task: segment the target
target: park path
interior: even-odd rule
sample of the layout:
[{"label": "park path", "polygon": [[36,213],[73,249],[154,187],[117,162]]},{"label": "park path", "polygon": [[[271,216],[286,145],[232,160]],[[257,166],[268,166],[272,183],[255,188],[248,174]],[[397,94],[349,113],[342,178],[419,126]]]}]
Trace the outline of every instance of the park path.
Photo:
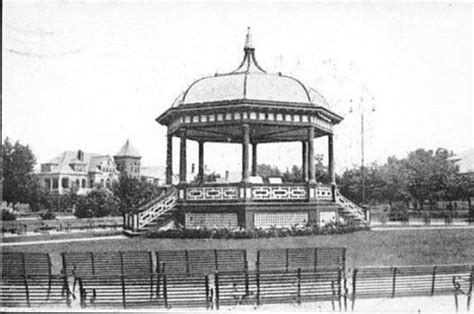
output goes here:
[{"label": "park path", "polygon": [[474,225],[456,226],[450,225],[452,226],[371,226],[371,231],[389,231],[410,230],[441,230],[448,229],[452,230],[461,229],[474,229]]},{"label": "park path", "polygon": [[2,243],[1,246],[16,246],[25,245],[46,244],[58,243],[79,242],[97,241],[106,240],[127,239],[127,237],[123,235],[118,235],[116,236],[108,236],[96,237],[84,238],[62,239],[48,240],[30,241],[14,242],[6,243]]}]

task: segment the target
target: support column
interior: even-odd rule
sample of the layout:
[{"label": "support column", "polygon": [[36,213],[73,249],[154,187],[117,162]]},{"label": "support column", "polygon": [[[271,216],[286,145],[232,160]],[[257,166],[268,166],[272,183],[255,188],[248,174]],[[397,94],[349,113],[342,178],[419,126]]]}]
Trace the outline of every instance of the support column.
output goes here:
[{"label": "support column", "polygon": [[330,179],[331,185],[335,185],[336,184],[335,171],[334,152],[334,137],[332,134],[328,135],[328,168]]},{"label": "support column", "polygon": [[198,179],[200,183],[203,183],[204,181],[204,141],[199,141],[198,144],[199,165],[198,166]]},{"label": "support column", "polygon": [[308,180],[308,148],[307,141],[302,141],[302,178],[303,182],[307,182]]},{"label": "support column", "polygon": [[180,179],[180,183],[186,183],[187,179],[186,177],[187,173],[187,169],[186,150],[186,129],[181,129],[180,132],[180,171],[179,175]]},{"label": "support column", "polygon": [[249,152],[250,134],[249,129],[250,129],[248,124],[244,124],[243,126],[242,124],[242,182],[249,182]]},{"label": "support column", "polygon": [[167,139],[167,148],[166,167],[166,184],[171,186],[173,182],[172,177],[173,179],[173,155],[172,151],[173,149],[172,136],[168,134]]},{"label": "support column", "polygon": [[316,183],[315,178],[315,174],[314,153],[314,127],[308,127],[308,175],[309,183]]},{"label": "support column", "polygon": [[252,176],[257,176],[257,143],[252,143]]}]

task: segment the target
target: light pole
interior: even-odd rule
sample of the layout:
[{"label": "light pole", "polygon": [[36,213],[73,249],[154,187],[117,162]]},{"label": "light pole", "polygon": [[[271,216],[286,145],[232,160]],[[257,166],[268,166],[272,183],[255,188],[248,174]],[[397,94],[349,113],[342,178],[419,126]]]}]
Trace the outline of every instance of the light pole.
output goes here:
[{"label": "light pole", "polygon": [[[360,112],[361,122],[360,126],[361,148],[361,164],[360,168],[361,174],[361,205],[365,205],[366,194],[365,187],[365,140],[364,135],[365,137],[364,131],[365,133],[364,126],[364,119],[365,109],[363,105],[362,104],[363,100],[361,96],[360,102],[358,103],[358,107]],[[354,112],[353,111],[352,104],[352,99],[350,99],[351,106],[350,109],[350,113]],[[371,110],[371,112],[375,112],[375,106],[373,106]],[[374,97],[371,97],[372,101],[374,101]]]}]

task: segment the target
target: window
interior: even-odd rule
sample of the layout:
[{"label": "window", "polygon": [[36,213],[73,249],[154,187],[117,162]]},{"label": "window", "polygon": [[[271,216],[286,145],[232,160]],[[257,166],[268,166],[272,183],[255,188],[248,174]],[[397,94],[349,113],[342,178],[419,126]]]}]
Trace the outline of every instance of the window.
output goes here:
[{"label": "window", "polygon": [[100,182],[100,186],[103,187],[104,187],[104,179],[101,179]]},{"label": "window", "polygon": [[111,187],[110,180],[111,179],[107,179],[106,182],[106,187],[109,188]]},{"label": "window", "polygon": [[53,182],[52,180],[53,184],[52,189],[58,189],[59,183],[59,179],[57,178],[53,178]]},{"label": "window", "polygon": [[86,179],[82,179],[82,183],[81,187],[84,188],[86,188]]},{"label": "window", "polygon": [[92,188],[94,187],[94,181],[92,180],[90,180],[90,184],[89,187]]},{"label": "window", "polygon": [[77,187],[80,187],[80,180],[78,179],[76,179],[75,184]]},{"label": "window", "polygon": [[51,179],[46,179],[44,181],[45,183],[45,187],[48,189],[52,188],[51,187]]},{"label": "window", "polygon": [[69,188],[69,178],[65,177],[67,178],[62,178],[61,183],[62,188]]}]

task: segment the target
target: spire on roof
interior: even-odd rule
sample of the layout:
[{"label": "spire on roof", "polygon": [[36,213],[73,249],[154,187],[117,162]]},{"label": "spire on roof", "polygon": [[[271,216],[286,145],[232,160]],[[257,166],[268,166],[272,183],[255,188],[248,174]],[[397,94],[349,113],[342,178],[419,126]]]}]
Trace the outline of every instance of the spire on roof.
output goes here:
[{"label": "spire on roof", "polygon": [[246,40],[245,43],[244,50],[247,49],[254,49],[253,44],[251,32],[251,27],[248,27],[247,30]]},{"label": "spire on roof", "polygon": [[135,148],[131,145],[129,140],[127,139],[126,143],[124,144],[120,150],[115,156],[116,157],[141,157],[141,156]]},{"label": "spire on roof", "polygon": [[247,32],[246,39],[244,47],[244,56],[243,60],[237,69],[230,73],[237,73],[241,72],[245,73],[254,72],[261,72],[266,73],[266,71],[261,68],[257,62],[255,56],[255,49],[253,45],[252,36],[250,27],[248,27]]}]

